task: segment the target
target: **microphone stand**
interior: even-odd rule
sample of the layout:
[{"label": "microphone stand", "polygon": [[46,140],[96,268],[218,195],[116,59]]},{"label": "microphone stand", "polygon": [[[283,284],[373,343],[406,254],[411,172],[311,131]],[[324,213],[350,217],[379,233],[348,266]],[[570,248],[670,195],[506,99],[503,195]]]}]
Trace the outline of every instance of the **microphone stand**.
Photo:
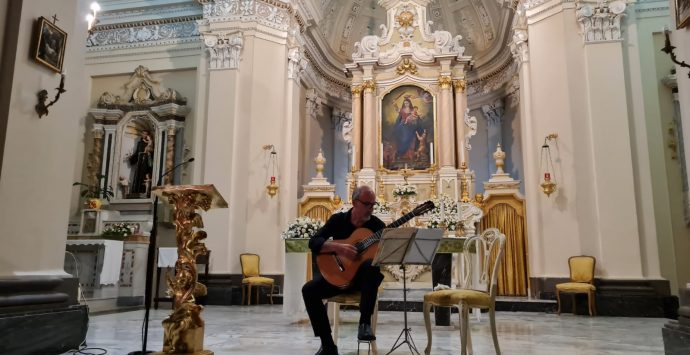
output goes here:
[{"label": "microphone stand", "polygon": [[[145,310],[144,321],[142,326],[143,332],[142,350],[128,353],[128,355],[143,355],[152,353],[152,351],[147,351],[148,328],[150,311],[152,299],[152,289],[153,271],[154,267],[157,235],[158,209],[159,198],[156,194],[153,204],[153,217],[152,221],[153,225],[150,234],[147,261],[145,293]],[[159,176],[156,186],[160,186],[164,177],[175,171],[178,167],[194,161],[194,158],[190,158],[180,163],[179,163],[163,174]]]}]

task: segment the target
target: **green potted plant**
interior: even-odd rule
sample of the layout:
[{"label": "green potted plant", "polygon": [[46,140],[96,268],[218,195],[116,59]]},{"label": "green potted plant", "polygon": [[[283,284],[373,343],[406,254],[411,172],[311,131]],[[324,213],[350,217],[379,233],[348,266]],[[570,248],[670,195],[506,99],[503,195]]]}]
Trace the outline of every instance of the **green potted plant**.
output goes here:
[{"label": "green potted plant", "polygon": [[[110,198],[114,197],[114,192],[111,186],[104,186],[100,183],[97,185],[92,185],[81,182],[74,182],[72,186],[79,186],[83,189],[80,190],[80,196],[86,200],[87,208],[94,209],[100,209],[102,203],[101,199],[105,199],[110,202]],[[99,182],[106,177],[103,175],[99,175]]]}]

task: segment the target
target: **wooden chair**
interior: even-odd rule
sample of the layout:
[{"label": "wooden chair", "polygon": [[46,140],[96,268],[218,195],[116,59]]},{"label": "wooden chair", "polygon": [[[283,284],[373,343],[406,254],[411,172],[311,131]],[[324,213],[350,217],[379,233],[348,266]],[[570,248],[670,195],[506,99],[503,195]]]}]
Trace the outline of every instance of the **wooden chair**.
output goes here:
[{"label": "wooden chair", "polygon": [[591,256],[586,256],[573,256],[568,259],[570,274],[570,282],[556,285],[556,292],[558,303],[558,313],[560,316],[561,310],[561,304],[560,293],[572,293],[572,313],[576,314],[576,294],[586,293],[588,297],[588,307],[590,316],[596,315],[596,307],[595,294],[596,288],[593,284],[596,259]]},{"label": "wooden chair", "polygon": [[259,304],[259,293],[261,287],[270,287],[270,292],[269,296],[270,300],[270,304],[273,304],[273,298],[275,283],[274,279],[260,276],[260,258],[258,254],[244,253],[240,255],[240,261],[243,275],[242,284],[242,304],[245,304],[245,299],[247,305],[251,305],[251,296],[252,286],[256,287],[256,304]]},{"label": "wooden chair", "polygon": [[[334,343],[337,345],[338,340],[339,326],[340,321],[339,316],[340,306],[355,306],[359,307],[359,303],[361,298],[361,294],[358,290],[354,292],[346,293],[332,297],[327,299],[327,306],[332,307],[333,321],[332,331]],[[376,334],[376,327],[378,315],[378,298],[377,300],[371,320],[372,333]],[[373,354],[377,354],[376,340],[370,341],[362,341],[358,340],[358,347],[357,354],[359,354],[359,344],[363,342],[368,343]],[[383,291],[382,286],[379,290],[379,294]]]},{"label": "wooden chair", "polygon": [[[468,238],[463,248],[465,266],[463,272],[460,288],[432,291],[424,295],[423,311],[428,342],[425,351],[427,355],[431,353],[432,339],[430,312],[432,306],[441,307],[454,307],[458,309],[461,337],[461,355],[467,354],[468,348],[471,353],[471,338],[469,330],[469,309],[474,308],[488,309],[491,329],[496,354],[500,355],[500,349],[496,330],[495,315],[495,299],[497,292],[497,274],[502,259],[505,246],[505,236],[497,229],[491,228],[484,231],[481,235]],[[478,273],[473,273],[470,260],[478,260],[479,266]],[[471,274],[479,274],[478,287],[472,287]],[[477,253],[473,258],[470,253]]]}]

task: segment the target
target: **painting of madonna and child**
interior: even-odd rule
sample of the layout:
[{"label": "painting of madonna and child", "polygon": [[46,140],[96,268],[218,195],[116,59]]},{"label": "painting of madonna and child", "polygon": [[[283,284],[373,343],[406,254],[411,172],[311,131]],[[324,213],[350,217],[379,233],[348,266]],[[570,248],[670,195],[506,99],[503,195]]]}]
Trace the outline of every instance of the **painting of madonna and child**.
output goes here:
[{"label": "painting of madonna and child", "polygon": [[435,138],[434,131],[434,98],[428,91],[413,85],[405,85],[396,88],[384,96],[382,101],[381,134],[382,167],[389,170],[397,170],[405,168],[417,170],[422,170],[430,168],[433,162],[433,150]]}]

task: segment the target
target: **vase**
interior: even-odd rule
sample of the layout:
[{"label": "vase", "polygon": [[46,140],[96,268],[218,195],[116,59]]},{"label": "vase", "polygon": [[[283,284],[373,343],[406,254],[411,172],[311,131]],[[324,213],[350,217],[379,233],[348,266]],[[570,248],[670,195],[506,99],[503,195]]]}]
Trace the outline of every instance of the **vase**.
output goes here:
[{"label": "vase", "polygon": [[89,198],[88,200],[87,198],[86,204],[88,209],[96,209],[96,210],[100,209],[102,205],[102,201],[100,199],[96,198]]}]

